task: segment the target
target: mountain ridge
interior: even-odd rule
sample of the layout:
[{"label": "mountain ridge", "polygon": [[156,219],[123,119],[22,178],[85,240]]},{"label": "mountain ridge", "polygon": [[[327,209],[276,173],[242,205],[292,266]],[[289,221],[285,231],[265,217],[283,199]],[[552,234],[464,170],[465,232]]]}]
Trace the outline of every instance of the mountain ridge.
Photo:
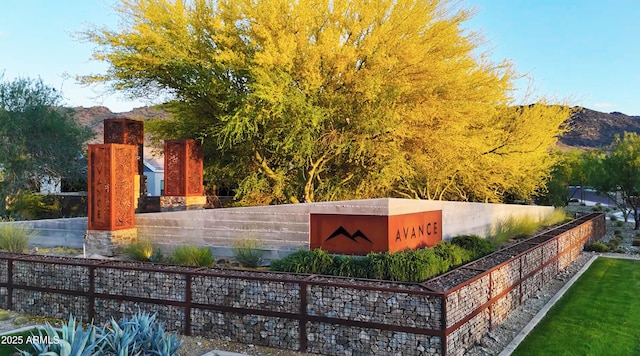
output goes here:
[{"label": "mountain ridge", "polygon": [[[581,107],[574,107],[574,114],[566,121],[571,130],[560,137],[558,145],[564,148],[571,148],[586,149],[601,148],[611,145],[616,135],[622,136],[625,131],[640,133],[640,116],[627,115],[619,112],[613,112],[607,113]],[[156,118],[168,118],[171,114],[157,106],[153,107],[147,106],[136,108],[130,111],[115,113],[103,106],[96,106],[92,107],[74,107],[76,120],[83,125],[89,127],[96,133],[96,137],[89,143],[101,143],[103,134],[102,120],[112,118],[124,118],[150,120]]]}]

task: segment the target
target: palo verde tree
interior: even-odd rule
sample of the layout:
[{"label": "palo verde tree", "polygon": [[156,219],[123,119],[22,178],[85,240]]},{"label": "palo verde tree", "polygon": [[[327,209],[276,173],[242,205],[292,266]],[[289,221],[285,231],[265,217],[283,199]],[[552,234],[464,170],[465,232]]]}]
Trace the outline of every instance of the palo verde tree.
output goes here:
[{"label": "palo verde tree", "polygon": [[218,185],[236,185],[245,202],[256,204],[391,196],[482,201],[503,201],[505,196],[529,196],[545,182],[554,159],[549,152],[569,113],[566,108],[542,103],[516,108],[510,95],[515,74],[508,62],[494,63],[478,52],[478,36],[462,29],[470,11],[453,6],[449,1],[397,0],[356,1],[344,0],[192,0],[121,0],[118,10],[123,20],[119,29],[93,28],[82,33],[82,38],[99,46],[93,57],[110,65],[107,73],[82,77],[83,83],[106,82],[136,97],[158,92],[173,99],[165,106],[174,114],[172,120],[158,122],[148,127],[161,138],[196,138],[204,144],[207,180]]},{"label": "palo verde tree", "polygon": [[[591,159],[589,177],[590,184],[598,191],[607,194],[616,201],[621,201],[624,212],[628,208],[634,216],[635,225],[634,230],[640,229],[640,217],[639,213],[640,205],[640,134],[629,132],[625,132],[623,137],[616,136],[615,140],[606,151],[599,151],[592,154]],[[628,215],[625,212],[625,221]],[[616,199],[619,195],[622,199]]]},{"label": "palo verde tree", "polygon": [[7,205],[21,190],[36,190],[39,186],[41,178],[45,177],[76,180],[79,175],[86,174],[86,160],[81,159],[86,141],[93,135],[90,130],[79,125],[74,119],[70,110],[60,107],[61,95],[54,89],[47,86],[40,80],[22,78],[11,81],[3,81],[0,75],[0,200],[0,217],[4,214]]}]

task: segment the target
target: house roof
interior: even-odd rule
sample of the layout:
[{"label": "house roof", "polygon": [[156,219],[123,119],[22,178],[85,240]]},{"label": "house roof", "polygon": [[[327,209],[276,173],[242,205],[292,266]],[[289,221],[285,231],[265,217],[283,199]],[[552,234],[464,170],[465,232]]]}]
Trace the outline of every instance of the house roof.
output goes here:
[{"label": "house roof", "polygon": [[145,166],[154,172],[164,172],[164,155],[157,150],[150,147],[145,146],[143,152],[144,158],[143,162]]}]

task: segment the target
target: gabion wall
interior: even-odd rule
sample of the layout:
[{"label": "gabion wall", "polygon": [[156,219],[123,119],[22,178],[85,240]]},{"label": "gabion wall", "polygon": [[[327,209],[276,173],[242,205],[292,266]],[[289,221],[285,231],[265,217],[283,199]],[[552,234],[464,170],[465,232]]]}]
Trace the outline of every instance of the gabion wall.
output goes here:
[{"label": "gabion wall", "polygon": [[604,233],[604,216],[600,214],[586,217],[504,249],[421,284],[401,283],[320,276],[183,267],[129,262],[103,261],[0,253],[0,308],[32,314],[66,319],[70,313],[100,323],[142,310],[158,313],[168,330],[280,348],[333,355],[345,354],[460,355],[505,318],[517,307],[577,257],[588,239],[601,237]]}]

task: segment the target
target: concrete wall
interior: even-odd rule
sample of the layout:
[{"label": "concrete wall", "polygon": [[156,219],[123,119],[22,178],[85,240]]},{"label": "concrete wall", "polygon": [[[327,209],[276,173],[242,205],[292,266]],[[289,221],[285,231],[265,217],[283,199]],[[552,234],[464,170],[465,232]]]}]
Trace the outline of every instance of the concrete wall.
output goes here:
[{"label": "concrete wall", "polygon": [[378,199],[282,205],[255,207],[215,209],[209,210],[140,214],[136,215],[136,225],[141,237],[148,238],[161,245],[192,244],[214,247],[219,255],[231,256],[230,246],[234,240],[241,238],[257,239],[263,242],[271,257],[280,257],[300,248],[309,248],[309,215],[314,213],[323,214],[386,215],[398,215],[433,210],[443,210],[443,238],[448,239],[454,236],[464,234],[476,234],[484,236],[497,224],[509,217],[527,215],[539,220],[553,212],[553,207],[498,204],[396,199]]},{"label": "concrete wall", "polygon": [[[528,215],[540,220],[553,211],[551,207],[420,200],[395,199],[378,199],[236,208],[232,208],[141,214],[136,215],[139,237],[149,239],[168,249],[178,244],[192,244],[212,247],[215,253],[221,256],[232,256],[230,247],[234,240],[245,238],[262,241],[269,253],[268,258],[280,257],[301,248],[309,248],[309,217],[311,213],[370,215],[393,215],[413,213],[420,211],[443,210],[443,223],[442,230],[444,239],[463,234],[476,234],[484,236],[498,223],[511,216],[519,216]],[[73,218],[24,222],[40,231],[39,236],[33,240],[33,246],[65,246],[82,248],[87,218]]]},{"label": "concrete wall", "polygon": [[36,234],[32,239],[30,243],[30,247],[58,247],[62,246],[72,248],[83,248],[84,234],[87,229],[88,223],[86,217],[72,218],[49,219],[26,221],[4,222],[0,224],[7,224],[26,225],[34,229]]}]

